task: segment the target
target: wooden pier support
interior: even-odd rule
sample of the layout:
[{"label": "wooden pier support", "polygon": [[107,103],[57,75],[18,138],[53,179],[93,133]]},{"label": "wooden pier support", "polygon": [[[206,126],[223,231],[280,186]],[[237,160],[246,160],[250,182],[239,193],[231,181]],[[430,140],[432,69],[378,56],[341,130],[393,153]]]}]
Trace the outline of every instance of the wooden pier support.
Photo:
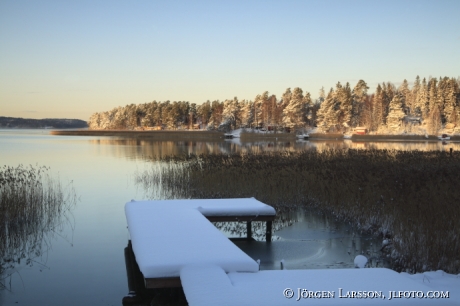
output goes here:
[{"label": "wooden pier support", "polygon": [[247,240],[251,240],[252,238],[252,223],[251,221],[247,221]]},{"label": "wooden pier support", "polygon": [[129,294],[122,298],[122,305],[130,305],[139,303],[142,299],[145,289],[143,276],[138,267],[132,248],[131,241],[129,241],[127,246],[124,250],[125,261],[127,276]]},{"label": "wooden pier support", "polygon": [[272,236],[272,221],[267,221],[266,224],[266,242],[271,242]]},{"label": "wooden pier support", "polygon": [[211,222],[236,222],[247,221],[247,239],[250,240],[252,239],[252,222],[259,221],[266,221],[266,242],[271,242],[272,236],[272,221],[274,221],[276,216],[274,215],[270,215],[266,216],[205,216]]}]

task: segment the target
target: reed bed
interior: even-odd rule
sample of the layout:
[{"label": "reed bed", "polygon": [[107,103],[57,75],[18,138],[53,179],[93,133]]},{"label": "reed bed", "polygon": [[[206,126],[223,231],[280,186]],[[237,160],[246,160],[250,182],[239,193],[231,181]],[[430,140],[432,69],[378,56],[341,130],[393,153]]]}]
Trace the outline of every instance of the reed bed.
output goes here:
[{"label": "reed bed", "polygon": [[59,180],[50,176],[48,167],[25,167],[21,165],[16,167],[3,166],[0,171],[0,289],[7,288],[5,282],[7,278],[16,272],[16,267],[23,264],[30,266],[37,264],[42,267],[46,267],[42,257],[50,247],[50,240],[54,233],[60,233],[66,224],[72,223],[70,211],[76,202],[76,195],[71,184],[63,189]]},{"label": "reed bed", "polygon": [[283,218],[279,226],[291,222],[292,212],[300,208],[317,208],[324,212],[332,213],[339,219],[349,221],[363,230],[368,230],[380,235],[389,242],[381,249],[394,259],[394,269],[415,272],[440,269],[455,274],[460,273],[460,192],[458,188],[460,180],[460,154],[435,151],[357,150],[338,150],[287,152],[273,152],[258,154],[247,153],[170,156],[154,162],[158,168],[136,174],[136,182],[148,190],[168,190],[169,194],[157,195],[161,197],[210,198],[255,197],[261,201],[274,206]]}]

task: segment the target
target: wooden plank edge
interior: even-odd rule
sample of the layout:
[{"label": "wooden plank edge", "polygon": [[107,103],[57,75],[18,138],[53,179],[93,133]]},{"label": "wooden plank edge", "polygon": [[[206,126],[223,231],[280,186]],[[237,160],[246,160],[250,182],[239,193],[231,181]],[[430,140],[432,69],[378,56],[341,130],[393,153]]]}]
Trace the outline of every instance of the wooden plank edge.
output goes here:
[{"label": "wooden plank edge", "polygon": [[146,278],[145,281],[145,287],[149,289],[164,288],[175,288],[182,287],[180,277],[171,277],[169,278]]}]

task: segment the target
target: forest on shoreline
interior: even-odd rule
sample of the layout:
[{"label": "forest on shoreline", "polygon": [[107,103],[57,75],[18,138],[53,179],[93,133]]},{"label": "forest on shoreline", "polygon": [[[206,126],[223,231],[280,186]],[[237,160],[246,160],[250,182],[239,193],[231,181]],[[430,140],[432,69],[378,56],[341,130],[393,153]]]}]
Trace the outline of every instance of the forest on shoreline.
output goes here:
[{"label": "forest on shoreline", "polygon": [[282,130],[292,130],[317,128],[319,132],[350,132],[356,127],[366,127],[370,133],[381,134],[438,134],[441,130],[451,133],[460,133],[460,79],[446,77],[421,79],[418,75],[411,87],[406,79],[397,87],[389,82],[379,84],[373,94],[368,93],[369,88],[365,80],[359,80],[352,90],[348,82],[344,85],[339,82],[327,92],[322,87],[316,100],[312,100],[310,92],[305,92],[300,88],[287,88],[280,98],[266,91],[256,96],[254,100],[240,100],[236,97],[222,101],[207,101],[200,105],[183,101],[156,101],[140,104],[130,104],[123,107],[117,107],[109,111],[94,113],[88,121],[89,128],[97,130],[118,129],[136,130],[141,129],[166,129],[170,130],[199,129],[226,131],[242,127],[262,128]]}]

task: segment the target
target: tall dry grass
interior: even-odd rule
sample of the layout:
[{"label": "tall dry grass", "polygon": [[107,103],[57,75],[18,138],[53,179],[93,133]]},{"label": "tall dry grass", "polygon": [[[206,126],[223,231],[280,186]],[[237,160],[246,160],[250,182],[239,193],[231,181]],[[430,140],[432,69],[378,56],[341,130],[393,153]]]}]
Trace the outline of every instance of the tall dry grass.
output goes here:
[{"label": "tall dry grass", "polygon": [[63,229],[64,225],[73,224],[70,211],[76,202],[76,194],[71,184],[63,189],[59,180],[50,176],[48,167],[25,167],[20,165],[16,167],[3,166],[0,171],[0,288],[6,288],[6,280],[16,271],[16,267],[22,264],[29,266],[36,264],[44,267],[45,263],[41,259],[50,247],[50,240],[54,233],[58,233]]},{"label": "tall dry grass", "polygon": [[339,150],[288,152],[273,152],[261,154],[240,153],[229,155],[222,154],[175,156],[167,157],[155,162],[156,167],[136,174],[136,182],[150,192],[158,192],[151,197],[200,198],[217,198],[254,197],[275,207],[284,220],[278,220],[283,224],[290,221],[288,217],[300,207],[318,208],[323,211],[333,213],[337,218],[354,223],[361,229],[369,230],[388,238],[390,247],[384,247],[394,259],[395,269],[413,272],[441,269],[453,273],[460,273],[460,156],[459,152],[450,153],[435,151],[355,150]]}]

